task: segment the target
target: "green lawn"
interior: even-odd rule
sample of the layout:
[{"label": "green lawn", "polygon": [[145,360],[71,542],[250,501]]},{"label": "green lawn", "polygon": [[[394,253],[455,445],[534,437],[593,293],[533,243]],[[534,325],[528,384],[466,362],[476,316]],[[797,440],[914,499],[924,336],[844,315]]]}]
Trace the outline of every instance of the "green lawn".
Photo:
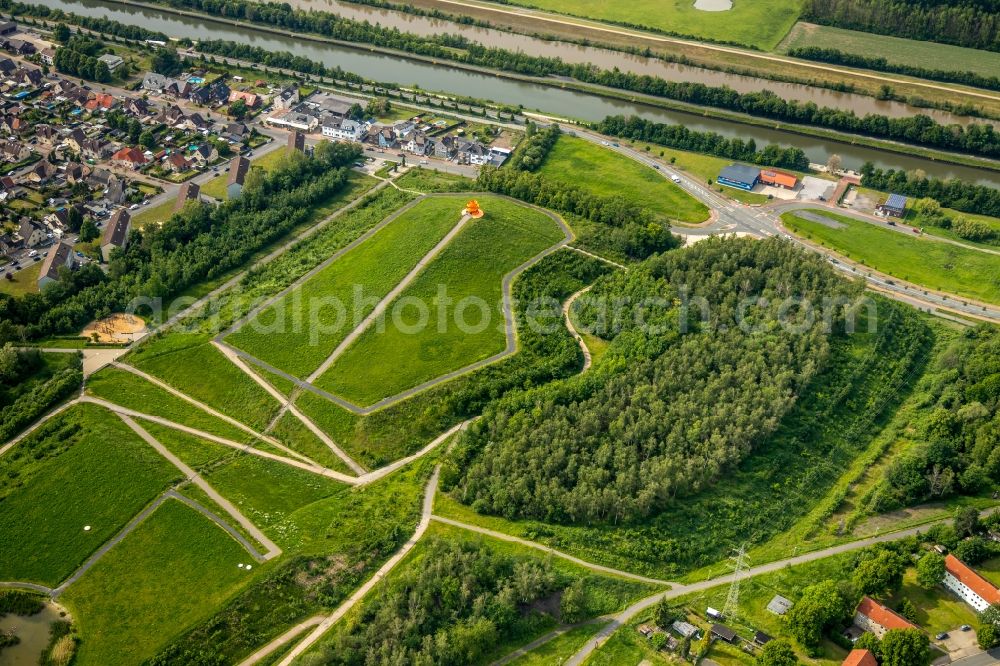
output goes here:
[{"label": "green lawn", "polygon": [[837,228],[804,218],[800,214],[788,213],[781,216],[785,226],[808,239],[835,250],[850,259],[892,276],[929,288],[993,303],[1000,303],[1000,257],[982,252],[892,231],[874,224],[831,213],[819,213],[843,226]]},{"label": "green lawn", "polygon": [[932,636],[938,633],[955,631],[964,624],[976,625],[976,613],[956,596],[941,585],[929,591],[917,583],[915,570],[911,568],[906,571],[902,589],[889,600],[888,605],[893,608],[905,598],[913,604],[917,611],[916,624]]},{"label": "green lawn", "polygon": [[509,663],[519,666],[549,666],[562,663],[584,646],[587,642],[601,627],[601,623],[594,623],[575,627]]},{"label": "green lawn", "polygon": [[668,219],[689,223],[702,222],[708,218],[708,210],[706,206],[689,195],[659,172],[623,155],[580,138],[565,135],[560,137],[546,158],[539,172],[555,180],[583,187],[600,196],[622,195],[632,202],[643,206]]},{"label": "green lawn", "polygon": [[181,332],[154,339],[140,346],[127,358],[127,362],[178,390],[259,431],[264,429],[280,408],[279,402],[252,378],[225,357],[205,336],[185,334]]},{"label": "green lawn", "polygon": [[445,198],[423,200],[308,280],[286,296],[270,306],[228,338],[228,342],[271,364],[303,379],[319,367],[344,337],[369,314],[374,307],[459,221],[464,200]]},{"label": "green lawn", "polygon": [[139,663],[155,654],[157,650],[187,628],[205,617],[251,578],[252,574],[237,567],[238,563],[253,562],[243,547],[217,525],[187,506],[175,501],[167,501],[133,532],[111,550],[61,597],[74,616],[82,639],[75,664],[79,666],[107,666]]},{"label": "green lawn", "polygon": [[396,182],[399,187],[426,193],[435,192],[457,192],[470,190],[475,188],[475,180],[464,176],[442,172],[421,167],[412,167],[409,171],[398,178]]},{"label": "green lawn", "polygon": [[0,532],[4,546],[0,549],[0,580],[31,581],[54,587],[68,576],[96,549],[115,534],[161,492],[180,478],[180,473],[137,436],[117,417],[97,406],[81,405],[72,408],[0,458],[0,472],[5,480],[0,490]]},{"label": "green lawn", "polygon": [[91,376],[87,382],[87,392],[121,406],[147,414],[164,418],[221,437],[242,443],[254,440],[253,436],[217,418],[159,387],[127,371],[111,367],[108,367]]},{"label": "green lawn", "polygon": [[696,9],[693,2],[686,0],[638,0],[634,2],[607,2],[603,0],[517,0],[516,4],[597,20],[645,27],[666,33],[714,41],[736,43],[765,50],[773,49],[793,25],[800,14],[801,4],[798,0],[733,0],[733,7],[729,11],[712,12]]},{"label": "green lawn", "polygon": [[[200,190],[201,194],[220,200],[228,199],[227,192],[229,162],[225,162],[220,168],[220,174],[201,185]],[[278,147],[258,158],[251,158],[251,165],[268,170],[275,168],[287,155],[287,147]]]},{"label": "green lawn", "polygon": [[8,280],[5,274],[0,280],[0,293],[6,293],[15,296],[22,296],[29,293],[36,293],[39,291],[37,281],[40,275],[42,260],[30,266],[11,275],[14,279]]},{"label": "green lawn", "polygon": [[270,434],[285,444],[290,448],[306,456],[324,466],[348,474],[355,473],[314,433],[297,417],[289,412],[285,412],[277,422]]},{"label": "green lawn", "polygon": [[141,229],[146,226],[153,224],[161,224],[170,218],[173,214],[174,207],[176,202],[171,200],[152,207],[145,207],[132,218],[132,224],[137,229]]},{"label": "green lawn", "polygon": [[[471,221],[397,298],[387,311],[383,331],[376,325],[370,327],[347,349],[318,381],[318,385],[357,404],[367,405],[502,351],[506,341],[500,309],[503,276],[564,237],[562,231],[551,218],[536,210],[496,197],[481,197],[479,201],[486,213],[483,218]],[[464,198],[444,198],[454,206],[460,205]],[[451,306],[439,300],[442,288],[451,302]],[[463,302],[471,305],[463,310],[460,306]]]},{"label": "green lawn", "polygon": [[983,76],[1000,76],[1000,53],[926,41],[921,41],[799,22],[781,44],[779,51],[786,52],[795,47],[809,47],[832,48],[849,53],[871,57],[882,57],[891,63],[910,65],[918,64],[926,68],[943,70],[970,71]]}]

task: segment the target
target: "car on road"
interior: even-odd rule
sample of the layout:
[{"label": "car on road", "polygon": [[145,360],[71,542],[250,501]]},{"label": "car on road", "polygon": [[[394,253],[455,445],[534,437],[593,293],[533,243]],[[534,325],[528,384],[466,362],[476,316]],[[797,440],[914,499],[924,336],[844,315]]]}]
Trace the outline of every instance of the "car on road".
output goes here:
[{"label": "car on road", "polygon": [[681,178],[675,174],[671,174],[671,180],[675,183],[680,184],[681,182]]},{"label": "car on road", "polygon": [[419,161],[421,165],[425,165],[429,164],[429,161],[425,159]]},{"label": "car on road", "polygon": [[606,146],[607,146],[610,144],[606,141],[601,141],[601,145]]},{"label": "car on road", "polygon": [[656,164],[652,164],[654,165],[651,165],[654,169],[659,170],[660,170],[660,166]]},{"label": "car on road", "polygon": [[136,210],[139,208],[139,204],[132,204],[129,208],[129,210]]},{"label": "car on road", "polygon": [[620,147],[620,144],[617,142],[612,142],[611,146],[616,147]]},{"label": "car on road", "polygon": [[28,254],[29,257],[35,257],[38,255],[38,251],[33,249]]}]

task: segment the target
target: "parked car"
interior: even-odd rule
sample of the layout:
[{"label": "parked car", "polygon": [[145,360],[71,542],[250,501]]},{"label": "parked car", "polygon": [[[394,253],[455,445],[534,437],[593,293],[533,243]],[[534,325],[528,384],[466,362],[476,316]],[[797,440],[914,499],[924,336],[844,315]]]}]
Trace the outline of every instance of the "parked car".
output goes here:
[{"label": "parked car", "polygon": [[960,627],[961,631],[966,632],[971,630],[972,628],[969,624],[964,624]]},{"label": "parked car", "polygon": [[949,634],[946,632],[940,632],[942,633],[938,633],[935,637],[936,640],[944,640],[948,638]]},{"label": "parked car", "polygon": [[132,204],[129,208],[129,210],[136,210],[139,208],[139,204]]},{"label": "parked car", "polygon": [[30,251],[28,255],[30,257],[35,257],[38,255],[38,251],[33,249],[33,250]]}]

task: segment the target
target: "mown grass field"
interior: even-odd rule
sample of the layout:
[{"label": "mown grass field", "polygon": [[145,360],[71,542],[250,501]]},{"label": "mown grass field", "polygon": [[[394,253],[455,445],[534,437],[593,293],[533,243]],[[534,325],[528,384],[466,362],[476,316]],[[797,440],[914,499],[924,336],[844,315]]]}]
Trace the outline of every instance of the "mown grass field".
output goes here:
[{"label": "mown grass field", "polygon": [[279,402],[254,380],[229,360],[203,336],[181,334],[159,337],[139,347],[125,360],[137,368],[156,377],[174,388],[258,430],[264,429],[280,408]]},{"label": "mown grass field", "polygon": [[237,563],[254,563],[246,550],[218,526],[189,507],[176,501],[167,501],[133,532],[111,550],[61,597],[73,614],[82,638],[75,664],[82,666],[110,666],[139,663],[155,654],[158,649],[192,624],[202,619],[251,578],[253,574],[237,567]]},{"label": "mown grass field", "polygon": [[[483,218],[471,221],[389,306],[383,331],[376,324],[365,331],[316,382],[319,386],[358,404],[368,405],[502,351],[505,347],[506,337],[501,309],[503,276],[564,237],[563,232],[553,220],[539,211],[496,197],[479,198],[486,213]],[[453,206],[463,206],[464,197],[443,198]],[[438,301],[442,288],[454,307]],[[463,310],[462,302],[473,304]]]},{"label": "mown grass field", "polygon": [[563,663],[584,646],[587,642],[601,627],[601,623],[592,623],[573,628],[533,650],[509,662],[516,666],[547,666]]},{"label": "mown grass field", "polygon": [[375,306],[460,220],[462,202],[449,198],[434,198],[421,201],[268,308],[227,338],[227,342],[295,376],[304,378],[321,365],[343,338],[369,314]]},{"label": "mown grass field", "polygon": [[911,65],[917,64],[930,69],[961,71],[969,71],[985,76],[1000,76],[1000,53],[980,50],[945,44],[894,37],[802,22],[794,26],[778,50],[785,53],[796,47],[834,48],[849,53],[871,57],[882,57],[891,63]]},{"label": "mown grass field", "polygon": [[8,280],[5,274],[0,280],[0,292],[9,294],[13,296],[22,296],[29,293],[36,293],[39,291],[37,281],[40,274],[42,261],[38,261],[24,269],[12,274],[13,280]]},{"label": "mown grass field", "polygon": [[794,212],[781,215],[785,226],[794,232],[878,271],[932,289],[993,303],[1000,303],[1000,274],[997,270],[998,257],[987,253],[908,235],[840,215],[824,212],[819,214],[829,218],[843,227],[837,228],[804,218]]},{"label": "mown grass field", "polygon": [[[220,200],[228,199],[227,187],[229,162],[225,162],[219,167],[220,173],[200,186],[201,194]],[[276,167],[288,154],[288,147],[278,147],[262,156],[255,158],[251,158],[251,166],[270,170]]]},{"label": "mown grass field", "polygon": [[702,222],[708,218],[708,210],[706,206],[689,195],[662,174],[616,152],[580,138],[565,135],[560,137],[543,162],[540,173],[555,180],[583,187],[600,196],[621,195],[630,201],[643,206],[668,219],[689,223]]},{"label": "mown grass field", "polygon": [[119,418],[96,405],[80,405],[72,408],[39,433],[31,436],[0,458],[0,472],[5,480],[0,490],[0,528],[3,545],[0,549],[0,580],[34,582],[53,587],[70,575],[94,551],[115,534],[159,494],[180,478],[180,473],[129,429]]},{"label": "mown grass field", "polygon": [[517,0],[514,4],[542,9],[597,20],[650,28],[672,34],[708,40],[740,44],[766,50],[772,50],[795,23],[801,11],[801,3],[797,0],[733,0],[733,7],[729,11],[711,12],[697,9],[687,0],[638,0],[634,2],[608,2],[600,0]]},{"label": "mown grass field", "polygon": [[246,443],[256,439],[252,435],[221,420],[160,388],[144,379],[124,370],[108,367],[91,376],[88,380],[87,387],[88,393],[121,406],[147,414],[164,418],[221,437],[241,443]]},{"label": "mown grass field", "polygon": [[174,208],[176,201],[170,200],[154,206],[144,208],[135,215],[132,219],[133,226],[138,229],[154,224],[159,225],[169,219],[173,214]]},{"label": "mown grass field", "polygon": [[311,430],[300,419],[290,412],[286,412],[279,419],[270,433],[291,448],[324,466],[348,474],[355,473]]}]

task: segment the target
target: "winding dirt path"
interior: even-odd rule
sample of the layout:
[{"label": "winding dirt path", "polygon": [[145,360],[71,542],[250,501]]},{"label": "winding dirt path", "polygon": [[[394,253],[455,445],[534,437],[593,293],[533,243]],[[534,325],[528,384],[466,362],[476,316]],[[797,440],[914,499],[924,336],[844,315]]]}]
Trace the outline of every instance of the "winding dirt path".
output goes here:
[{"label": "winding dirt path", "polygon": [[563,313],[565,324],[570,333],[577,341],[584,357],[584,363],[581,369],[581,374],[587,372],[590,368],[592,364],[592,355],[584,340],[575,327],[571,318],[571,308],[576,299],[591,289],[593,285],[590,285],[573,294],[566,301],[563,306]]}]

